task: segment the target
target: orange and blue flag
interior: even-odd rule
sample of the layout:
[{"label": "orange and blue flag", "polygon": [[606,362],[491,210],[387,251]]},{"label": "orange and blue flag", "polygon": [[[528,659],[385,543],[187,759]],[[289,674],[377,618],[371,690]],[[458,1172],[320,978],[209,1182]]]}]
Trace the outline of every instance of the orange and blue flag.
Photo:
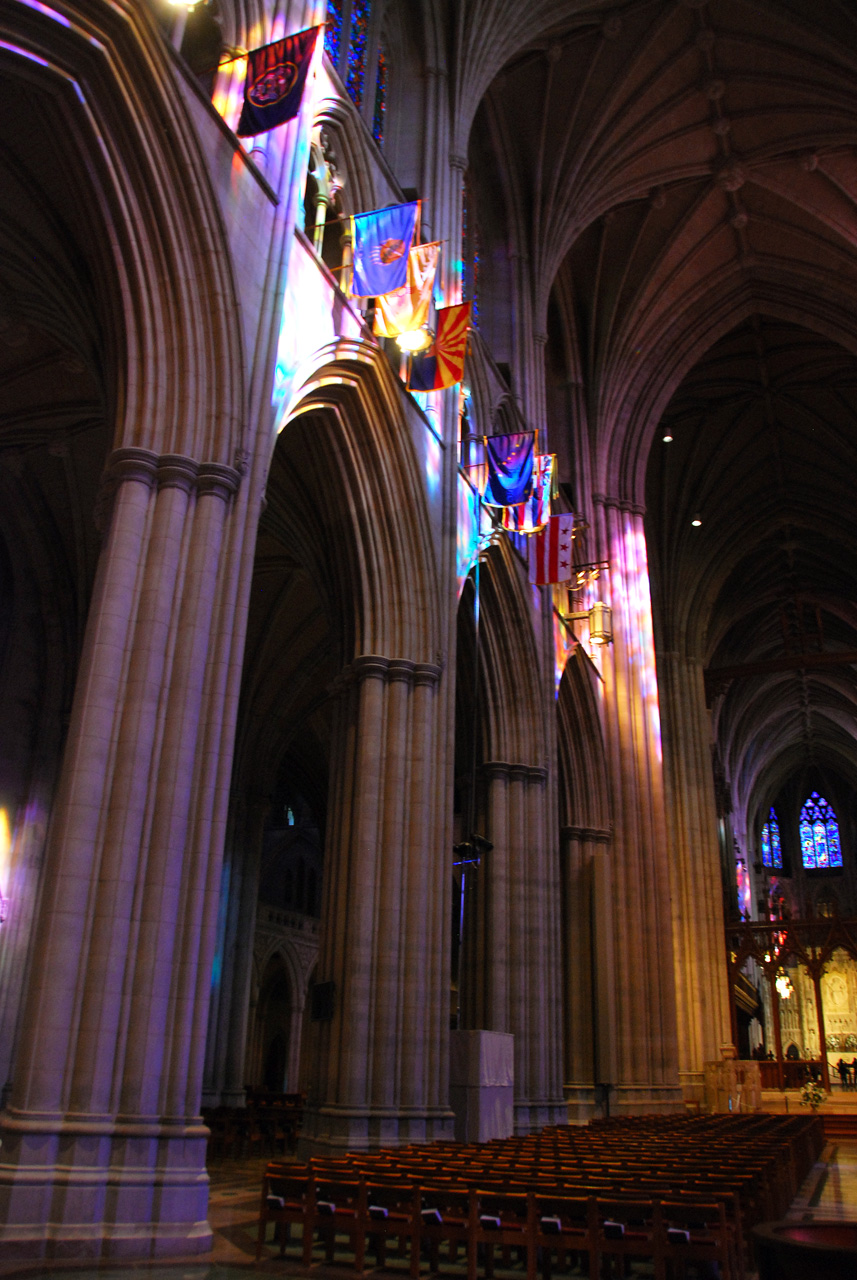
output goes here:
[{"label": "orange and blue flag", "polygon": [[306,80],[320,27],[316,26],[254,50],[249,53],[243,107],[237,130],[238,137],[253,136],[270,130],[294,118],[298,113]]},{"label": "orange and blue flag", "polygon": [[416,229],[419,207],[419,202],[412,202],[354,216],[354,242],[352,294],[359,297],[375,297],[385,295],[401,288],[406,284],[408,259]]},{"label": "orange and blue flag", "polygon": [[437,314],[437,326],[436,337],[430,353],[416,356],[412,359],[409,381],[410,390],[424,392],[449,388],[462,380],[467,343],[471,304],[467,302],[439,310]]},{"label": "orange and blue flag", "polygon": [[483,497],[485,504],[496,506],[516,506],[530,499],[533,491],[534,473],[534,432],[489,437],[485,438],[488,477]]}]

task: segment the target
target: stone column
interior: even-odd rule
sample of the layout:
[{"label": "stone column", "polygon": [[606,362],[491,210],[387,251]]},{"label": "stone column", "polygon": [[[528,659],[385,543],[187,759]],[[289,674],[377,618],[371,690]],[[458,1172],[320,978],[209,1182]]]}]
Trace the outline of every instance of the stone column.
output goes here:
[{"label": "stone column", "polygon": [[720,859],[708,713],[705,707],[702,662],[671,652],[657,655],[664,736],[664,770],[670,831],[670,862],[673,908],[673,945],[675,957],[680,1078],[686,1099],[702,1102],[704,1097],[704,1063],[718,1060],[721,1044],[730,1040],[729,992],[724,939]]},{"label": "stone column", "polygon": [[616,1017],[617,1075],[610,1111],[631,1113],[676,1110],[683,1102],[679,1085],[668,844],[664,799],[660,722],[645,539],[642,510],[596,497],[597,540],[610,564],[608,603],[612,604],[614,641],[603,654],[605,744],[614,822],[614,842],[606,888],[612,910]]},{"label": "stone column", "polygon": [[205,1106],[243,1106],[245,1101],[246,1067],[250,992],[262,846],[266,821],[272,804],[269,797],[260,798],[246,807],[236,796],[231,818],[232,834],[225,864],[221,902],[225,903],[226,916],[218,932],[208,1029],[203,1100]]},{"label": "stone column", "polygon": [[197,1115],[201,1072],[195,1073],[189,1046],[200,1011],[200,936],[203,928],[201,884],[219,868],[219,848],[193,838],[209,756],[198,748],[207,719],[218,715],[206,692],[223,531],[239,476],[229,468],[132,448],[118,450],[111,461],[112,513],[92,599],[69,732],[45,855],[45,872],[10,1104],[2,1119],[0,1182],[0,1239],[36,1256],[81,1253],[132,1254],[204,1249],[208,1243],[205,1137]]},{"label": "stone column", "polygon": [[610,831],[593,828],[568,826],[561,829],[561,857],[562,877],[561,910],[563,932],[564,1034],[564,1088],[570,1121],[585,1121],[600,1113],[595,1086],[613,1082],[608,1051],[612,1041],[611,1005],[613,984],[612,940],[599,925],[601,904],[596,901],[596,859],[605,860],[611,839]]},{"label": "stone column", "polygon": [[358,657],[339,680],[335,715],[318,982],[333,984],[332,1018],[318,1025],[317,1061],[303,1134],[310,1149],[363,1149],[451,1135],[453,1118],[448,1108],[448,1035],[449,923],[448,854],[438,838],[441,818],[436,801],[436,776],[439,666],[370,655]]},{"label": "stone column", "polygon": [[466,1005],[463,1009],[463,1026],[513,1034],[515,1047],[515,1131],[524,1133],[567,1118],[562,1097],[562,988],[560,970],[560,900],[558,851],[548,836],[547,774],[545,768],[494,761],[482,766],[486,789],[486,834],[494,848],[482,858],[477,877],[474,929],[465,938],[466,953],[464,959]]}]

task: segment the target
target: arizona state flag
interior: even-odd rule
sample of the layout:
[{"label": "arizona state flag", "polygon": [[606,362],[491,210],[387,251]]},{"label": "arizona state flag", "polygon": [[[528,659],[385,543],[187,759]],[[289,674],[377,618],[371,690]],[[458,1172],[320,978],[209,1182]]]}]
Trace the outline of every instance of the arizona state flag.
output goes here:
[{"label": "arizona state flag", "polygon": [[412,202],[354,216],[354,241],[352,295],[359,297],[377,297],[401,288],[406,285],[408,258],[415,234],[419,210],[419,202]]},{"label": "arizona state flag", "polygon": [[556,454],[540,455],[535,455],[533,493],[529,501],[516,506],[504,507],[502,513],[502,526],[509,531],[520,534],[531,534],[544,526],[550,517],[550,509]]},{"label": "arizona state flag", "polygon": [[237,130],[238,137],[253,136],[270,130],[294,118],[298,113],[305,84],[320,27],[316,26],[249,52],[243,107]]},{"label": "arizona state flag", "polygon": [[412,360],[409,382],[409,389],[423,392],[448,388],[462,381],[469,325],[471,304],[467,302],[439,310],[437,314],[437,329],[435,341],[430,354],[415,355]]},{"label": "arizona state flag", "polygon": [[532,495],[534,464],[534,434],[530,432],[490,437],[485,437],[486,455],[488,466],[488,476],[483,498],[486,504],[496,506],[516,506],[529,500]]},{"label": "arizona state flag", "polygon": [[390,337],[420,329],[427,320],[440,249],[440,242],[414,246],[411,250],[407,262],[407,282],[400,290],[377,297],[373,329],[376,335]]},{"label": "arizona state flag", "polygon": [[572,535],[574,520],[573,514],[552,515],[545,528],[531,537],[529,541],[529,578],[534,585],[543,585],[568,581],[573,575]]}]

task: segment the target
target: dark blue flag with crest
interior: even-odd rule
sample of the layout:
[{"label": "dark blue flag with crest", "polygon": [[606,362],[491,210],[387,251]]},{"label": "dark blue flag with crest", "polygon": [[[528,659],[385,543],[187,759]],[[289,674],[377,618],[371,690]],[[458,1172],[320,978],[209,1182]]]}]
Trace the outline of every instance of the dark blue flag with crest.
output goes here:
[{"label": "dark blue flag with crest", "polygon": [[352,294],[359,297],[373,297],[382,296],[406,285],[408,257],[415,234],[419,202],[413,202],[354,216],[355,237],[354,242]]},{"label": "dark blue flag with crest", "polygon": [[534,454],[534,433],[520,433],[485,438],[488,476],[483,498],[487,504],[497,506],[514,506],[529,500],[533,490]]},{"label": "dark blue flag with crest", "polygon": [[270,130],[294,118],[299,112],[304,87],[318,34],[321,28],[316,26],[249,52],[243,108],[236,132],[239,137],[253,136]]}]

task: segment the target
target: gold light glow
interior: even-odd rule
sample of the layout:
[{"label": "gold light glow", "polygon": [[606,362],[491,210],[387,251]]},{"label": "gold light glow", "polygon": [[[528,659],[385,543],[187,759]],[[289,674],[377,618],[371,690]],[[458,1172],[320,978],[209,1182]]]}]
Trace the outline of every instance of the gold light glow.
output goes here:
[{"label": "gold light glow", "polygon": [[396,341],[401,350],[410,353],[415,353],[426,349],[432,341],[432,336],[424,327],[416,330],[407,331],[397,335]]}]

